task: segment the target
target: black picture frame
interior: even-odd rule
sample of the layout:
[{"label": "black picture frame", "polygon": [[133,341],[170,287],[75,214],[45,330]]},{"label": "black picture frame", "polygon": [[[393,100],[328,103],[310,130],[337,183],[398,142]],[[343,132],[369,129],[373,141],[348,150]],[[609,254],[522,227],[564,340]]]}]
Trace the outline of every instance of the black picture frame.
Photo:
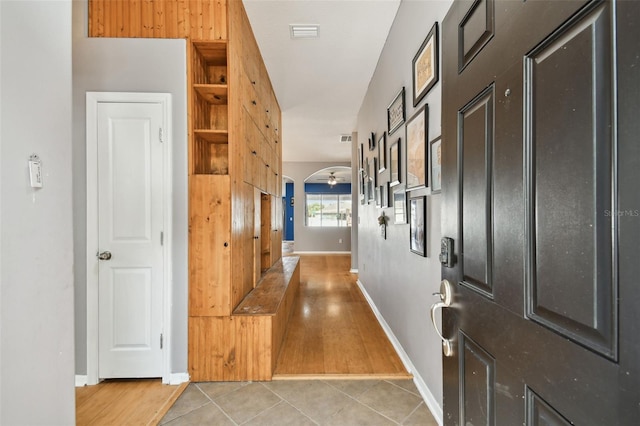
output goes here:
[{"label": "black picture frame", "polygon": [[406,118],[405,113],[405,89],[403,86],[401,90],[387,108],[387,123],[388,131],[387,129],[389,135],[393,134],[396,130],[400,128],[405,121]]},{"label": "black picture frame", "polygon": [[375,133],[373,132],[372,131],[370,138],[368,139],[369,147],[369,151],[373,151],[375,149],[376,145]]},{"label": "black picture frame", "polygon": [[382,136],[378,139],[378,150],[379,166],[378,173],[381,173],[385,171],[387,166],[386,155],[386,132],[383,132]]},{"label": "black picture frame", "polygon": [[428,146],[427,142],[428,128],[428,105],[426,104],[419,108],[407,122],[406,127],[406,155],[407,159],[406,166],[406,185],[407,189],[414,189],[428,186],[428,176],[429,172],[428,167]]},{"label": "black picture frame", "polygon": [[441,192],[442,179],[441,174],[441,136],[439,136],[430,142],[430,175],[431,193],[434,194]]},{"label": "black picture frame", "polygon": [[416,107],[420,102],[439,80],[439,31],[438,22],[435,22],[422,44],[418,50],[412,61],[412,80],[413,106]]},{"label": "black picture frame", "polygon": [[407,224],[407,217],[406,213],[407,207],[407,203],[406,192],[404,186],[398,186],[393,189],[393,197],[394,219],[394,224]]},{"label": "black picture frame", "polygon": [[389,157],[390,179],[390,185],[395,186],[401,183],[401,138],[398,138],[398,140],[392,144],[389,150]]},{"label": "black picture frame", "polygon": [[408,210],[409,214],[409,226],[410,251],[426,258],[426,236],[427,232],[426,225],[426,196],[420,196],[409,198],[409,206]]},{"label": "black picture frame", "polygon": [[378,183],[377,184],[378,180],[376,171],[378,167],[378,161],[376,157],[373,157],[372,162],[372,172],[370,176],[371,180],[372,178],[373,186],[376,187],[377,187]]}]

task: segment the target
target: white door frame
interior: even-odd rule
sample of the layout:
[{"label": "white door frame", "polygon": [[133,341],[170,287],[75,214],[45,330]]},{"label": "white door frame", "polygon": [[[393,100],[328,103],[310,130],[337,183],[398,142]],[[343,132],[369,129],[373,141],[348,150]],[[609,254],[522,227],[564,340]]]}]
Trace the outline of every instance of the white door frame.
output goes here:
[{"label": "white door frame", "polygon": [[163,186],[163,224],[164,232],[163,255],[164,259],[163,278],[162,326],[163,334],[163,355],[162,382],[166,384],[170,383],[171,369],[171,310],[172,288],[172,136],[171,118],[172,114],[171,94],[167,93],[90,92],[86,92],[86,159],[87,199],[86,203],[87,223],[86,237],[87,291],[87,384],[91,385],[99,383],[98,363],[99,357],[99,333],[98,260],[96,256],[98,249],[98,197],[97,112],[99,103],[160,103],[163,108]]}]

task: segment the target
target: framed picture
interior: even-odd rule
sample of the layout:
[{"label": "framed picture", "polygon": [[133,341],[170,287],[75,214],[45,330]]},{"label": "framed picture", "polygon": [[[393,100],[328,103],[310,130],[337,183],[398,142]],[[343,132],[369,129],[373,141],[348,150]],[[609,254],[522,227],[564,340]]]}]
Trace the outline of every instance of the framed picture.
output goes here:
[{"label": "framed picture", "polygon": [[412,62],[413,88],[413,106],[415,107],[437,82],[439,78],[439,52],[438,29],[438,23],[436,22],[429,32],[426,38],[418,50]]},{"label": "framed picture", "polygon": [[367,178],[366,184],[367,196],[367,204],[369,204],[373,201],[375,200],[374,188],[373,183],[371,178]]},{"label": "framed picture", "polygon": [[410,244],[410,250],[413,252],[422,256],[426,256],[426,196],[420,196],[418,197],[410,198],[409,203]]},{"label": "framed picture", "polygon": [[387,109],[388,133],[390,135],[400,127],[405,121],[405,106],[404,102],[405,92],[404,86],[402,89],[394,99]]},{"label": "framed picture", "polygon": [[379,138],[378,143],[378,150],[379,166],[378,173],[381,173],[386,170],[386,132],[383,132],[382,136]]},{"label": "framed picture", "polygon": [[362,171],[364,167],[364,148],[363,144],[360,144],[358,152],[358,166],[360,171]]},{"label": "framed picture", "polygon": [[437,193],[441,192],[441,138],[440,136],[430,142],[430,153],[431,175],[431,193]]},{"label": "framed picture", "polygon": [[393,207],[393,189],[390,185],[388,181],[385,185],[385,189],[387,193],[387,203],[386,207]]},{"label": "framed picture", "polygon": [[390,181],[390,185],[393,186],[397,185],[401,183],[400,166],[400,151],[401,139],[399,138],[396,142],[391,145],[389,152]]},{"label": "framed picture", "polygon": [[407,224],[406,211],[406,194],[404,186],[396,186],[393,191],[393,197],[392,199],[394,211],[394,224]]},{"label": "framed picture", "polygon": [[428,119],[427,121],[428,106],[424,105],[411,117],[407,123],[406,129],[407,145],[407,174],[406,185],[407,189],[419,187],[426,187],[428,183],[427,174],[427,158],[426,139],[428,132]]},{"label": "framed picture", "polygon": [[372,132],[370,137],[368,140],[369,146],[369,150],[372,151],[375,149],[376,143],[375,137],[375,133]]},{"label": "framed picture", "polygon": [[378,169],[377,162],[377,158],[375,157],[371,160],[373,161],[372,166],[372,172],[370,176],[371,179],[374,187],[377,187],[378,183],[377,174],[375,171]]},{"label": "framed picture", "polygon": [[381,205],[381,189],[382,187],[375,186],[375,205],[378,207],[382,206]]},{"label": "framed picture", "polygon": [[370,176],[370,161],[368,157],[364,159],[364,167],[362,176],[363,184],[363,189],[365,204],[369,203],[371,199]]},{"label": "framed picture", "polygon": [[385,182],[385,184],[379,186],[380,196],[380,207],[385,208],[388,206],[388,186]]}]

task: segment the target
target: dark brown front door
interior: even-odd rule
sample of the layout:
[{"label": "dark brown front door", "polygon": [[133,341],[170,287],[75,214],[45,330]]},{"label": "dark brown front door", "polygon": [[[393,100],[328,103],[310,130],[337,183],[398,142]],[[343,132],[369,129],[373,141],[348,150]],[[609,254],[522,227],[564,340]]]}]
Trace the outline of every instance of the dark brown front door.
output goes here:
[{"label": "dark brown front door", "polygon": [[453,283],[453,304],[443,310],[443,335],[453,341],[453,355],[444,358],[444,419],[446,425],[640,425],[640,157],[640,1],[617,1],[467,0],[455,2],[443,23],[443,234],[454,239],[454,267],[443,267],[443,278]]}]

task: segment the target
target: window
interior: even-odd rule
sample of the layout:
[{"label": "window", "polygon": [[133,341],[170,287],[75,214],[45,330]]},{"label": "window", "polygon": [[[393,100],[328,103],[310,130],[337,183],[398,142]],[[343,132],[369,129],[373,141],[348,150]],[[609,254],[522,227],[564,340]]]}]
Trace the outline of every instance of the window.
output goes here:
[{"label": "window", "polygon": [[351,227],[352,213],[351,194],[334,194],[312,193],[306,193],[306,225],[310,227]]}]

